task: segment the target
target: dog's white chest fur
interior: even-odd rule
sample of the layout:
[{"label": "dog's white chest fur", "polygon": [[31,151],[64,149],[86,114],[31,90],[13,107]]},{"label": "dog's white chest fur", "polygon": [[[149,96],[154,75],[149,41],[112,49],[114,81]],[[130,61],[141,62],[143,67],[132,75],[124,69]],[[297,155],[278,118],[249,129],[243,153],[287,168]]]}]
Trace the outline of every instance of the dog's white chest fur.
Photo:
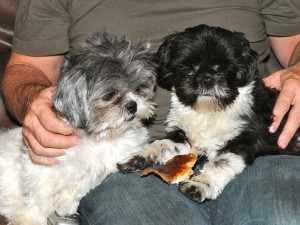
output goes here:
[{"label": "dog's white chest fur", "polygon": [[250,114],[253,103],[251,92],[253,88],[253,82],[249,85],[239,89],[239,95],[234,102],[223,110],[203,110],[202,112],[200,105],[198,110],[196,110],[191,107],[183,105],[178,99],[175,93],[172,93],[171,102],[171,109],[167,119],[168,125],[167,130],[173,127],[177,127],[184,130],[192,145],[199,154],[206,154],[210,158],[215,157],[216,151],[224,146],[228,140],[230,140],[240,134],[246,124],[244,120],[240,119],[240,115]]}]

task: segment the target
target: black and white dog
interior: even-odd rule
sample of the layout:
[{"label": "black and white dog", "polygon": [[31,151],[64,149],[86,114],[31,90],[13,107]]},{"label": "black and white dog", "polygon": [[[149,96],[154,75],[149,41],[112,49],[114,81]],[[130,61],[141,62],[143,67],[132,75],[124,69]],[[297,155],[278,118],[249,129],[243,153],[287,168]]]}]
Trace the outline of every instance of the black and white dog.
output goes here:
[{"label": "black and white dog", "polygon": [[209,161],[204,164],[203,169],[189,180],[179,183],[179,190],[187,196],[197,202],[201,202],[206,199],[215,199],[235,176],[240,173],[258,157],[270,154],[283,154],[300,155],[300,151],[296,138],[300,133],[299,129],[285,150],[281,150],[277,145],[277,139],[282,130],[284,121],[275,134],[269,133],[268,128],[272,121],[272,110],[279,91],[267,89],[260,78],[257,69],[258,58],[256,53],[252,50],[248,41],[243,34],[205,25],[188,28],[183,32],[173,34],[166,37],[165,41],[158,50],[157,59],[159,66],[159,71],[158,83],[172,89],[171,108],[167,120],[168,138],[161,140],[157,140],[143,148],[143,152],[136,156],[126,163],[119,165],[120,170],[126,172],[133,171],[157,164],[162,164],[175,155],[193,153],[199,156],[205,155]]}]

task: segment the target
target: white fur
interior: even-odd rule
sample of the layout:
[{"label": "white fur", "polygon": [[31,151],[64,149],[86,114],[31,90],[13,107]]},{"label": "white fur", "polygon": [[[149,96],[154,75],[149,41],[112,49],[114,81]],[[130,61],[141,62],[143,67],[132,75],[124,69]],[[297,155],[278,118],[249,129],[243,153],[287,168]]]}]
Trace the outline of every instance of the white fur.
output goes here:
[{"label": "white fur", "polygon": [[201,199],[196,201],[202,201],[206,199],[215,199],[222,191],[227,184],[231,180],[245,169],[246,165],[243,158],[233,153],[224,153],[218,154],[218,150],[222,149],[228,141],[239,135],[243,130],[246,122],[238,118],[241,115],[248,115],[252,113],[251,108],[253,104],[253,99],[251,93],[254,86],[254,81],[252,83],[239,89],[239,95],[232,104],[224,109],[220,109],[215,111],[207,110],[203,110],[200,108],[195,109],[184,105],[179,101],[175,93],[172,93],[171,102],[171,107],[167,122],[167,130],[171,131],[176,127],[182,129],[186,134],[190,143],[176,143],[168,139],[158,140],[150,144],[144,146],[143,151],[138,154],[145,158],[151,158],[157,163],[163,164],[168,160],[177,155],[192,153],[198,156],[206,155],[209,161],[205,164],[203,169],[199,175],[195,176],[181,184],[179,188],[183,192],[189,192],[189,188],[196,187],[195,192],[201,193]]},{"label": "white fur", "polygon": [[197,111],[188,106],[183,105],[178,99],[175,93],[172,93],[171,102],[171,109],[167,119],[167,123],[168,125],[167,130],[173,127],[178,127],[185,131],[187,136],[192,143],[191,143],[196,152],[201,155],[205,154],[210,159],[214,159],[217,150],[221,148],[227,141],[239,135],[243,129],[246,122],[237,118],[240,115],[250,114],[253,101],[251,93],[254,85],[253,81],[252,83],[239,89],[239,94],[236,100],[224,110],[210,111]]},{"label": "white fur", "polygon": [[21,128],[17,128],[4,133],[0,137],[0,210],[0,214],[8,218],[10,225],[47,225],[46,219],[52,212],[56,211],[62,215],[68,215],[76,213],[77,207],[81,198],[90,190],[102,182],[106,176],[113,172],[117,171],[116,163],[137,153],[142,145],[148,140],[148,130],[141,125],[135,129],[130,129],[124,132],[123,135],[113,138],[104,138],[98,140],[85,136],[81,137],[80,143],[74,147],[66,150],[66,154],[59,158],[59,164],[50,167],[34,164],[30,160],[28,154],[28,150],[23,143]]},{"label": "white fur", "polygon": [[176,143],[168,139],[163,139],[161,140],[156,140],[150,144],[148,144],[144,145],[142,152],[141,151],[139,155],[145,158],[149,158],[155,161],[155,164],[164,164],[170,159],[177,155],[190,153],[192,150],[188,144],[186,143]]},{"label": "white fur", "polygon": [[[183,190],[191,186],[196,186],[196,191],[201,192],[201,201],[204,201],[206,199],[213,199],[217,198],[224,188],[236,175],[240,173],[244,170],[246,166],[242,157],[232,153],[225,153],[217,157],[213,160],[206,163],[201,171],[200,175],[192,177],[190,180],[186,181],[186,184],[180,189]],[[226,160],[226,163],[222,163],[222,160]]]}]

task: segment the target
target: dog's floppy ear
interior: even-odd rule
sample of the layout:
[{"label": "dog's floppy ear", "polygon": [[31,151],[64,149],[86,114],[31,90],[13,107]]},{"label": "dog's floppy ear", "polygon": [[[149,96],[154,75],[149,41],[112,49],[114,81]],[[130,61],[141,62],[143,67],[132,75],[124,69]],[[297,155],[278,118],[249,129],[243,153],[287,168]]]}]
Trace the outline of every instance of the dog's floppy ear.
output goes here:
[{"label": "dog's floppy ear", "polygon": [[236,81],[238,86],[244,86],[248,84],[252,81],[257,79],[258,75],[258,69],[257,71],[258,63],[258,55],[251,47],[249,42],[244,36],[244,34],[238,32],[234,32],[232,42],[233,40],[236,50],[236,51],[240,55],[236,56],[239,60],[238,60],[241,65],[239,65],[240,70],[238,72],[236,76]]},{"label": "dog's floppy ear", "polygon": [[154,58],[154,62],[158,64],[157,73],[157,82],[159,86],[168,90],[171,90],[173,85],[172,84],[172,71],[168,70],[172,52],[177,34],[172,34],[167,36],[166,36],[163,43],[159,48]]},{"label": "dog's floppy ear", "polygon": [[87,92],[87,85],[85,77],[80,74],[80,70],[76,70],[67,62],[66,62],[62,71],[60,79],[54,95],[53,96],[53,103],[54,107],[57,112],[58,116],[66,120],[73,127],[82,129],[86,128],[88,120]]}]

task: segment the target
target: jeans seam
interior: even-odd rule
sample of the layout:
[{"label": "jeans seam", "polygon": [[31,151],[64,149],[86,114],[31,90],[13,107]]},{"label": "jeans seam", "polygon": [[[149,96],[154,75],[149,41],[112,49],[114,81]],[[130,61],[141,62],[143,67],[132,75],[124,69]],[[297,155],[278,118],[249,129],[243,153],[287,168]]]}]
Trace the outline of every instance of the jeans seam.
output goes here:
[{"label": "jeans seam", "polygon": [[85,218],[87,221],[89,225],[93,225],[89,218],[90,218],[89,213],[84,210],[78,210],[83,217],[85,217]]}]

